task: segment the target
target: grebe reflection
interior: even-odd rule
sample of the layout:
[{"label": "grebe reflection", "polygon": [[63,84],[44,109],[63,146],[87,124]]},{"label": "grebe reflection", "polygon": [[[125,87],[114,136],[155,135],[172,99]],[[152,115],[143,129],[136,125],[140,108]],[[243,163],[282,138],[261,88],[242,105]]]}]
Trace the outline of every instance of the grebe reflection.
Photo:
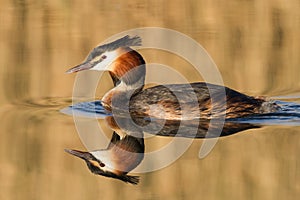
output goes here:
[{"label": "grebe reflection", "polygon": [[[199,119],[187,120],[182,123],[178,120],[172,120],[162,121],[160,120],[152,121],[148,127],[149,120],[141,117],[137,122],[136,120],[137,126],[129,121],[132,119],[124,118],[120,118],[116,119],[116,117],[109,116],[104,119],[113,131],[113,134],[110,143],[106,149],[96,150],[88,152],[66,149],[65,151],[70,154],[83,159],[86,163],[90,171],[95,174],[116,179],[133,184],[138,184],[139,180],[138,176],[127,175],[140,164],[144,158],[145,149],[144,140],[144,132],[158,136],[169,137],[201,138],[214,137],[222,137],[238,133],[238,132],[254,128],[259,128],[259,126],[243,123],[225,122],[220,134],[217,123],[212,125],[216,127],[216,133],[213,126],[212,128],[209,120],[201,120],[199,123]],[[211,135],[207,136],[209,126]]]},{"label": "grebe reflection", "polygon": [[67,149],[65,151],[70,154],[80,158],[84,160],[92,173],[99,175],[113,178],[121,180],[125,182],[133,184],[138,184],[139,180],[138,176],[131,176],[126,174],[134,169],[143,160],[144,156],[144,141],[143,137],[135,137],[130,135],[126,135],[125,137],[121,138],[117,133],[113,132],[113,134],[110,143],[106,149],[97,150],[89,152]]}]

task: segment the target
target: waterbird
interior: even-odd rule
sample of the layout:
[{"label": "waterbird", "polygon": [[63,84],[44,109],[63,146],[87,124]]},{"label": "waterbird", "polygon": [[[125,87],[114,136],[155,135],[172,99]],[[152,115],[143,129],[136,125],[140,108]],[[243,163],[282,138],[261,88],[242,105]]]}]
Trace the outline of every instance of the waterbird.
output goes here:
[{"label": "waterbird", "polygon": [[142,41],[139,36],[131,36],[127,35],[110,43],[98,46],[92,50],[84,62],[68,70],[67,73],[72,73],[87,70],[109,71],[111,77],[114,83],[114,87],[103,96],[101,100],[105,109],[110,112],[113,110],[129,110],[131,116],[146,117],[173,120],[208,119],[223,117],[227,119],[235,118],[239,118],[251,115],[268,113],[272,113],[281,109],[278,105],[264,97],[257,97],[249,96],[227,87],[209,83],[201,82],[197,82],[185,84],[175,84],[157,85],[145,89],[146,63],[142,55],[132,48],[134,46],[141,46]]}]

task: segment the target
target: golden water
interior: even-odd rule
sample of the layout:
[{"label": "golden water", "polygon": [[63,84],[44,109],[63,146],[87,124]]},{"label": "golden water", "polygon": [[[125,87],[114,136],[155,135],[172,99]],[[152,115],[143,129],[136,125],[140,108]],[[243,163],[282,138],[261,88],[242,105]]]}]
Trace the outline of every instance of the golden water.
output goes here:
[{"label": "golden water", "polygon": [[[199,147],[203,141],[197,140],[182,157],[170,166],[155,172],[141,174],[141,183],[137,186],[128,185],[116,180],[109,179],[91,174],[83,162],[66,154],[64,148],[84,149],[80,141],[71,117],[61,114],[58,110],[70,104],[75,76],[63,73],[69,68],[81,62],[92,48],[112,35],[129,29],[148,26],[156,26],[177,30],[195,39],[207,50],[217,65],[222,75],[225,85],[251,95],[281,96],[299,94],[300,90],[299,76],[300,72],[300,5],[299,1],[237,1],[130,1],[126,2],[102,1],[66,1],[0,0],[0,86],[1,90],[0,103],[1,126],[0,131],[0,199],[73,199],[209,199],[298,199],[300,195],[300,129],[296,126],[267,126],[263,128],[245,131],[238,134],[220,139],[211,153],[202,160],[198,159]],[[164,144],[164,138],[157,138],[157,145]],[[106,84],[102,88],[106,90],[112,85]],[[191,80],[195,81],[196,77],[191,76]]]}]

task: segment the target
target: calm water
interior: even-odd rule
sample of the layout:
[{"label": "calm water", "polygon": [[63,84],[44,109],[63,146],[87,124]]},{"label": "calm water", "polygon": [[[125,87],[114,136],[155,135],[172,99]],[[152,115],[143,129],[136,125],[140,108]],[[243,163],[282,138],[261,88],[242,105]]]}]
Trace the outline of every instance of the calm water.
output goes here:
[{"label": "calm water", "polygon": [[[282,120],[269,120],[266,126],[242,131],[237,134],[219,139],[213,151],[203,159],[198,158],[199,149],[203,141],[195,140],[188,150],[173,164],[157,171],[141,174],[140,185],[134,186],[115,180],[93,175],[88,170],[83,162],[65,153],[64,148],[85,149],[77,133],[72,117],[63,114],[58,111],[70,105],[75,75],[64,74],[67,69],[80,63],[91,49],[112,35],[129,29],[147,26],[165,27],[179,31],[198,41],[209,53],[219,68],[226,86],[254,96],[265,95],[276,100],[299,103],[300,91],[299,71],[300,61],[300,4],[297,0],[288,1],[232,1],[228,2],[204,1],[166,1],[162,2],[134,1],[127,3],[114,3],[110,1],[44,1],[0,0],[0,85],[2,93],[0,97],[1,135],[0,146],[1,152],[0,185],[0,199],[185,199],[298,199],[300,195],[300,165],[298,152],[300,151],[300,131],[298,118],[289,118],[289,123],[282,123]],[[173,67],[186,76],[189,81],[202,80],[183,62],[162,52],[150,53],[145,50],[144,55],[147,61],[161,62]],[[171,139],[157,136],[146,139],[146,151],[151,152],[169,143]],[[112,85],[108,77],[101,79],[101,88],[97,88],[97,96],[101,97]],[[112,132],[101,120],[100,125],[108,136]],[[95,148],[100,143],[88,129],[89,138],[96,141]]]}]

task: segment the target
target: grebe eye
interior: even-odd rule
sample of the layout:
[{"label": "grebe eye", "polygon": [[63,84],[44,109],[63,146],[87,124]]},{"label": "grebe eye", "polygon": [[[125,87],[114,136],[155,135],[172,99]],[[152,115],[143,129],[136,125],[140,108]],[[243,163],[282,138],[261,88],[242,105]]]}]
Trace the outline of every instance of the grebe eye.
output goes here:
[{"label": "grebe eye", "polygon": [[100,163],[100,167],[105,167],[105,164],[104,163]]},{"label": "grebe eye", "polygon": [[101,57],[102,59],[106,59],[108,57],[106,55],[102,55]]}]

